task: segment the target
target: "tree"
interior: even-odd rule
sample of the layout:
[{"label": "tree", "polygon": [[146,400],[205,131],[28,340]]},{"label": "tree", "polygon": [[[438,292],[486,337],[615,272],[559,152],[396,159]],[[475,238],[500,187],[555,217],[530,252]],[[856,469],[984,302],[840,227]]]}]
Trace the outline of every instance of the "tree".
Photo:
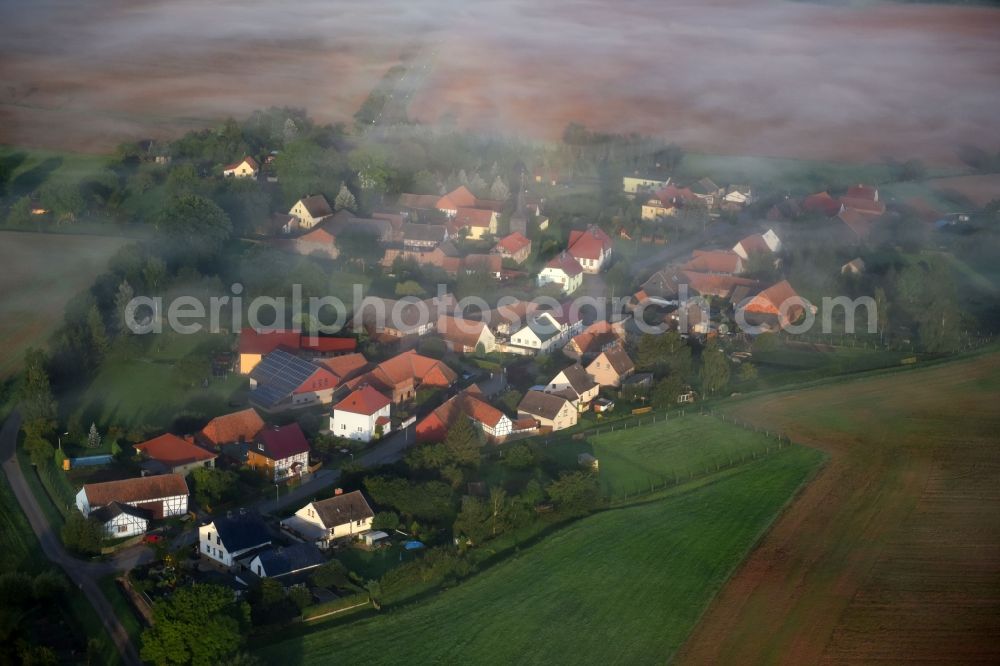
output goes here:
[{"label": "tree", "polygon": [[191,664],[195,666],[211,666],[225,662],[241,648],[244,636],[249,627],[249,606],[236,600],[232,591],[222,586],[196,583],[186,587],[181,587],[168,597],[155,602],[153,608],[154,625],[143,631],[140,656],[143,660],[162,666],[177,664]]},{"label": "tree", "polygon": [[32,464],[36,467],[42,467],[47,465],[53,461],[54,457],[54,448],[48,440],[41,437],[33,436],[28,436],[25,440],[24,446],[29,455]]},{"label": "tree", "polygon": [[506,201],[510,196],[510,189],[499,175],[497,175],[490,188],[490,198],[496,201]]},{"label": "tree", "polygon": [[11,207],[8,213],[6,221],[9,226],[16,228],[27,228],[31,226],[33,221],[32,209],[33,207],[30,197],[25,196],[17,200]]},{"label": "tree", "polygon": [[874,297],[876,312],[877,329],[880,337],[880,341],[884,344],[886,331],[889,325],[889,305],[885,290],[881,287],[876,287],[874,291]]},{"label": "tree", "polygon": [[56,403],[52,393],[48,374],[46,369],[47,359],[45,352],[39,349],[30,348],[25,352],[24,377],[18,396],[20,403],[24,431],[31,436],[41,437],[53,431],[55,427]]},{"label": "tree", "polygon": [[583,515],[597,508],[600,503],[600,487],[596,477],[588,473],[582,472],[569,472],[563,474],[556,480],[549,484],[547,492],[559,511],[567,515]]},{"label": "tree", "polygon": [[106,354],[109,348],[109,341],[103,319],[95,303],[88,311],[87,320],[87,324],[93,353],[98,360],[102,359]]},{"label": "tree", "polygon": [[211,363],[208,357],[203,353],[196,350],[177,361],[173,369],[172,376],[179,384],[185,387],[195,387],[206,379],[211,373]]},{"label": "tree", "polygon": [[503,488],[499,487],[491,487],[488,503],[490,533],[493,538],[508,528],[508,517],[510,510],[510,503],[506,493]]},{"label": "tree", "polygon": [[666,408],[677,404],[678,398],[684,390],[684,381],[676,374],[672,373],[657,382],[651,398],[653,405],[662,408]]},{"label": "tree", "polygon": [[77,183],[65,183],[54,181],[50,181],[43,186],[39,192],[40,201],[43,207],[51,211],[58,222],[73,222],[84,211],[86,204]]},{"label": "tree", "polygon": [[532,467],[535,463],[535,457],[530,447],[523,443],[517,443],[505,448],[503,455],[502,462],[509,467],[513,469],[526,469]]},{"label": "tree", "polygon": [[87,441],[87,447],[94,449],[99,448],[101,444],[101,437],[96,427],[96,423],[92,422],[88,432]]},{"label": "tree", "polygon": [[183,265],[189,265],[212,259],[216,256],[231,236],[232,226],[229,217],[220,207],[210,200],[198,195],[181,195],[173,198],[168,202],[157,223],[157,227],[175,261]]},{"label": "tree", "polygon": [[373,516],[372,529],[377,530],[394,530],[398,529],[400,523],[398,515],[394,512],[390,511],[380,511]]},{"label": "tree", "polygon": [[702,353],[701,378],[702,390],[708,394],[714,394],[728,386],[731,374],[729,363],[722,349],[713,343],[705,347]]},{"label": "tree", "polygon": [[752,363],[745,361],[740,365],[739,372],[739,377],[741,382],[752,382],[757,378],[758,374],[757,367]]},{"label": "tree", "polygon": [[459,466],[471,467],[478,466],[481,458],[480,453],[481,442],[478,433],[468,418],[460,417],[449,428],[444,441],[444,447],[448,455],[449,461]]},{"label": "tree", "polygon": [[202,508],[212,506],[234,496],[237,489],[238,476],[235,472],[228,470],[223,470],[212,468],[200,467],[192,470],[191,477],[193,482],[195,499]]},{"label": "tree", "polygon": [[337,211],[345,210],[356,211],[357,207],[357,201],[352,192],[347,188],[346,184],[342,182],[339,190],[336,196],[334,204],[334,209]]},{"label": "tree", "polygon": [[127,326],[125,317],[127,307],[134,297],[134,291],[128,280],[122,280],[118,287],[115,297],[115,312],[116,324],[119,335],[126,336],[132,332]]},{"label": "tree", "polygon": [[474,544],[480,543],[486,539],[490,532],[488,522],[490,518],[490,511],[485,502],[475,496],[465,496],[462,501],[462,507],[453,525],[453,534],[457,537],[465,537]]},{"label": "tree", "polygon": [[147,289],[151,292],[155,292],[164,286],[167,274],[167,270],[165,262],[159,257],[155,256],[151,256],[147,260],[142,272],[143,280]]},{"label": "tree", "polygon": [[398,297],[414,296],[415,297],[422,297],[427,293],[420,284],[411,280],[398,283],[395,287],[395,295]]},{"label": "tree", "polygon": [[105,536],[104,526],[96,521],[86,517],[76,511],[71,511],[65,523],[61,529],[61,537],[67,548],[76,553],[86,555],[98,554]]}]

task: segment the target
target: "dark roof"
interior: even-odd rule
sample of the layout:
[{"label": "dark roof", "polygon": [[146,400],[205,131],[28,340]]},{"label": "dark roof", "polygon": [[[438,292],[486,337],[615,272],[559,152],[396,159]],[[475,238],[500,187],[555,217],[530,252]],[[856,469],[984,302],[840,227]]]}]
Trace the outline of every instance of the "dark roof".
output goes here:
[{"label": "dark roof", "polygon": [[567,401],[563,398],[557,395],[544,393],[540,391],[528,391],[518,406],[518,411],[542,417],[550,420],[556,417]]},{"label": "dark roof", "polygon": [[309,445],[298,423],[293,423],[283,426],[276,426],[272,428],[263,430],[259,433],[255,441],[255,450],[273,460],[278,460],[309,451]]},{"label": "dark roof", "polygon": [[108,505],[100,508],[92,512],[90,516],[102,524],[106,523],[120,515],[125,514],[146,520],[150,520],[154,517],[150,511],[117,502],[113,502]]},{"label": "dark roof", "polygon": [[608,350],[603,353],[608,362],[619,376],[634,369],[634,364],[627,352],[620,348],[614,348]]},{"label": "dark roof", "polygon": [[258,516],[251,515],[232,517],[220,517],[213,520],[214,527],[227,551],[231,553],[245,550],[270,543],[271,538],[266,526]]},{"label": "dark roof", "polygon": [[313,502],[313,508],[322,522],[328,528],[354,521],[373,517],[374,513],[360,491],[354,491],[341,495],[337,495],[324,500]]},{"label": "dark roof", "polygon": [[324,196],[320,194],[305,197],[301,199],[301,203],[313,218],[317,218],[332,215],[333,212],[328,202]]},{"label": "dark roof", "polygon": [[277,349],[262,357],[261,361],[253,368],[249,376],[260,385],[251,392],[251,401],[265,407],[270,407],[284,400],[314,374],[319,367],[313,363],[281,349]]},{"label": "dark roof", "polygon": [[325,559],[317,547],[311,543],[299,543],[286,547],[270,548],[259,553],[257,557],[262,565],[263,574],[268,577],[276,577],[289,574],[316,567],[325,563]]},{"label": "dark roof", "polygon": [[565,376],[568,382],[576,393],[581,395],[587,391],[593,389],[596,384],[580,364],[574,364],[562,370],[561,374]]},{"label": "dark roof", "polygon": [[652,373],[636,373],[626,378],[622,381],[622,385],[638,384],[650,381],[654,378]]},{"label": "dark roof", "polygon": [[426,224],[405,223],[402,228],[402,233],[404,241],[411,241],[442,242],[446,239],[447,229],[444,225]]}]

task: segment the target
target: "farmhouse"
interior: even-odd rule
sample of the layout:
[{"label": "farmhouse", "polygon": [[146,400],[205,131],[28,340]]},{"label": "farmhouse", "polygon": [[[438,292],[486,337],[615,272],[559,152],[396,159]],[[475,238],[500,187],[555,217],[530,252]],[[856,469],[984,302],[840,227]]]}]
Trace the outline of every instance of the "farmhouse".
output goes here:
[{"label": "farmhouse", "polygon": [[457,215],[460,208],[475,208],[478,200],[466,186],[459,186],[458,188],[440,197],[433,206],[450,217]]},{"label": "farmhouse", "polygon": [[879,200],[879,194],[877,188],[861,184],[849,187],[844,196],[840,197],[840,202],[844,209],[854,210],[860,213],[874,217],[880,216],[886,212],[886,208],[885,203]]},{"label": "farmhouse", "polygon": [[336,541],[343,539],[352,539],[370,530],[374,514],[371,508],[359,490],[344,494],[339,494],[327,499],[312,502],[300,509],[292,516],[281,521],[282,527],[302,538],[317,545],[321,548],[327,548]]},{"label": "farmhouse", "polygon": [[457,380],[457,374],[442,361],[421,355],[412,349],[378,364],[374,369],[349,381],[348,385],[353,388],[365,384],[370,384],[380,391],[390,396],[393,402],[397,404],[415,398],[418,389],[447,389]]},{"label": "farmhouse", "polygon": [[747,302],[742,307],[745,319],[749,323],[758,323],[766,325],[772,325],[776,323],[780,326],[784,327],[796,322],[805,314],[807,307],[811,313],[815,313],[817,308],[800,297],[786,279],[762,291]]},{"label": "farmhouse", "polygon": [[544,390],[545,393],[558,393],[570,398],[581,412],[586,411],[590,402],[598,396],[600,386],[596,383],[580,364],[574,364],[559,372],[546,386]]},{"label": "farmhouse", "polygon": [[261,578],[283,578],[310,571],[325,563],[326,559],[313,543],[297,543],[290,546],[268,548],[254,556],[250,561],[248,567],[252,573]]},{"label": "farmhouse", "polygon": [[258,331],[250,326],[241,330],[238,346],[239,358],[239,369],[241,374],[249,374],[260,361],[263,356],[281,347],[307,358],[324,358],[354,352],[358,342],[353,338],[333,337],[304,334],[298,331],[282,329]]},{"label": "farmhouse", "polygon": [[540,288],[552,283],[560,285],[563,293],[570,294],[577,290],[581,285],[584,271],[579,262],[573,256],[566,252],[562,252],[547,263],[537,277],[537,283]]},{"label": "farmhouse", "polygon": [[402,243],[404,250],[421,252],[433,250],[448,239],[448,228],[443,225],[425,224],[405,223],[402,227]]},{"label": "farmhouse", "polygon": [[300,228],[309,229],[315,226],[322,221],[333,215],[333,212],[328,202],[324,196],[320,194],[305,197],[296,202],[290,210],[288,214],[295,217],[299,222]]},{"label": "farmhouse", "polygon": [[838,214],[842,209],[842,204],[825,191],[808,195],[803,201],[801,207],[803,211],[810,214],[831,217]]},{"label": "farmhouse", "polygon": [[494,248],[494,252],[498,254],[503,258],[518,264],[522,264],[529,258],[532,248],[532,241],[520,232],[515,231],[499,241]]},{"label": "farmhouse", "polygon": [[467,231],[469,238],[480,239],[488,235],[495,235],[497,230],[498,215],[495,211],[478,208],[459,207],[456,212],[451,218],[450,225],[450,230],[453,235],[459,235],[462,230]]},{"label": "farmhouse", "polygon": [[564,342],[569,329],[563,324],[550,312],[540,312],[530,316],[526,325],[512,334],[509,343],[509,351],[524,355],[547,354]]},{"label": "farmhouse", "polygon": [[552,431],[557,431],[577,425],[578,411],[569,400],[561,396],[534,390],[529,390],[518,406],[518,412],[519,420],[525,418],[533,418],[539,423],[540,427],[546,428]]},{"label": "farmhouse", "polygon": [[617,347],[600,353],[586,368],[586,372],[600,387],[619,387],[622,381],[632,375],[635,371],[635,365],[625,350]]},{"label": "farmhouse", "polygon": [[358,308],[353,320],[355,331],[363,327],[370,335],[383,335],[389,338],[401,338],[409,336],[423,336],[435,330],[438,317],[456,309],[457,301],[451,293],[423,300],[412,297],[407,297],[397,300],[367,296]]},{"label": "farmhouse", "polygon": [[310,446],[297,422],[282,426],[276,426],[262,430],[247,451],[247,463],[251,469],[261,470],[270,481],[277,482],[300,476],[308,470],[308,462]]},{"label": "farmhouse", "polygon": [[654,221],[676,215],[678,210],[677,206],[670,200],[664,201],[654,196],[643,203],[641,207],[641,219],[644,221]]},{"label": "farmhouse", "polygon": [[591,358],[595,355],[607,350],[621,345],[624,338],[624,324],[615,324],[602,320],[594,323],[581,333],[573,337],[562,350],[565,355],[576,360]]},{"label": "farmhouse", "polygon": [[745,207],[753,202],[753,192],[751,186],[747,184],[732,184],[727,188],[722,200],[721,206],[727,210],[738,210]]},{"label": "farmhouse", "polygon": [[367,442],[384,435],[391,430],[390,407],[393,402],[368,384],[356,389],[334,406],[330,420],[330,431],[336,436]]},{"label": "farmhouse", "polygon": [[363,354],[358,353],[349,354],[318,360],[317,363],[332,372],[337,378],[339,383],[344,383],[362,374],[368,369],[370,364]]},{"label": "farmhouse", "polygon": [[441,197],[433,194],[428,195],[405,193],[401,193],[397,201],[397,206],[402,210],[423,211],[436,210],[437,204]]},{"label": "farmhouse", "polygon": [[339,380],[334,374],[324,367],[296,356],[283,349],[276,349],[265,356],[250,373],[251,386],[250,401],[253,405],[265,412],[273,413],[320,404],[331,403],[333,391]]},{"label": "farmhouse", "polygon": [[653,191],[667,186],[670,181],[669,177],[664,180],[635,176],[624,176],[622,180],[622,186],[624,194],[633,196],[641,192],[648,191]]},{"label": "farmhouse", "polygon": [[135,445],[135,450],[144,456],[143,470],[156,474],[177,474],[184,476],[194,469],[201,467],[213,467],[217,454],[209,451],[190,440],[168,433]]},{"label": "farmhouse", "polygon": [[737,254],[742,260],[748,260],[751,255],[757,253],[768,253],[775,254],[780,252],[782,247],[780,239],[772,229],[768,229],[764,234],[754,234],[746,237],[736,244],[733,248],[733,252]]},{"label": "farmhouse", "polygon": [[256,160],[251,156],[246,156],[241,161],[228,165],[223,168],[223,177],[246,178],[255,178],[259,175],[260,166]]},{"label": "farmhouse", "polygon": [[233,567],[238,559],[257,549],[270,545],[271,537],[265,524],[259,517],[251,515],[219,517],[205,525],[199,526],[199,553],[204,556],[226,567]]},{"label": "farmhouse", "polygon": [[684,270],[709,273],[736,275],[744,271],[743,259],[736,252],[720,250],[707,251],[701,250],[694,250],[690,259],[680,267]]},{"label": "farmhouse", "polygon": [[492,331],[483,322],[446,316],[438,317],[437,330],[449,350],[459,353],[492,353],[496,348],[496,339]]},{"label": "farmhouse", "polygon": [[101,520],[110,536],[130,536],[145,531],[148,521],[187,513],[189,491],[183,477],[177,474],[166,474],[84,485],[76,496],[76,506],[83,515],[88,517],[102,509],[107,509],[96,514],[95,518]]},{"label": "farmhouse", "polygon": [[196,437],[203,446],[216,450],[225,445],[251,442],[264,426],[264,422],[253,407],[213,418],[200,432]]},{"label": "farmhouse", "polygon": [[578,261],[584,272],[594,274],[599,273],[611,257],[613,243],[609,236],[599,227],[595,225],[591,225],[584,231],[575,230],[570,232],[568,249],[567,253]]},{"label": "farmhouse", "polygon": [[[475,427],[484,434],[488,441],[501,442],[508,438],[515,431],[515,422],[498,409],[485,402],[478,388],[474,385],[468,389],[451,398],[429,414],[416,425],[416,437],[418,442],[441,441],[446,436],[448,428],[452,426],[457,418],[462,417],[469,418]],[[522,423],[522,428],[531,426]]]},{"label": "farmhouse", "polygon": [[709,178],[705,177],[690,186],[690,190],[698,199],[702,201],[707,208],[714,208],[719,202],[723,192],[722,188]]}]

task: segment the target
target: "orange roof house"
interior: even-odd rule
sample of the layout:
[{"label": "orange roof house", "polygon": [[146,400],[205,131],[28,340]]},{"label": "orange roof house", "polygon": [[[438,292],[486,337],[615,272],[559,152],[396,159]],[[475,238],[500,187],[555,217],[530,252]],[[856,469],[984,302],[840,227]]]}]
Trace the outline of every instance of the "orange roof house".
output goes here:
[{"label": "orange roof house", "polygon": [[840,198],[840,202],[845,209],[850,209],[855,210],[867,215],[875,216],[879,216],[885,213],[886,208],[884,203],[879,200],[879,196],[877,188],[863,184],[859,184],[848,188],[846,194]]},{"label": "orange roof house", "polygon": [[592,273],[599,273],[611,255],[613,243],[610,237],[599,227],[595,225],[591,225],[584,231],[575,230],[570,232],[567,253],[577,260],[585,272]]},{"label": "orange roof house", "polygon": [[457,379],[457,374],[441,361],[421,355],[411,349],[381,363],[369,372],[348,381],[348,386],[354,387],[364,383],[369,383],[391,395],[393,402],[398,403],[414,398],[418,388],[449,388]]},{"label": "orange roof house", "polygon": [[243,410],[213,418],[200,432],[198,438],[204,445],[214,448],[218,448],[226,444],[248,442],[252,441],[263,428],[265,424],[255,409],[248,408]]},{"label": "orange roof house", "polygon": [[351,412],[356,414],[369,415],[375,414],[387,406],[391,405],[391,400],[370,385],[365,385],[355,390],[334,406],[334,410],[345,411]]},{"label": "orange roof house", "polygon": [[744,269],[741,257],[733,251],[716,250],[710,251],[694,250],[691,259],[680,267],[683,269],[700,272],[726,274],[734,275],[742,273]]},{"label": "orange roof house", "polygon": [[831,217],[837,214],[841,209],[841,203],[835,199],[827,192],[824,191],[819,193],[815,193],[808,196],[803,200],[801,207],[804,212],[811,213]]},{"label": "orange roof house", "polygon": [[135,449],[146,457],[149,462],[154,464],[153,469],[159,473],[175,473],[184,475],[196,467],[211,467],[217,455],[186,439],[168,433],[135,445]]},{"label": "orange roof house", "polygon": [[762,323],[769,324],[775,322],[782,326],[786,326],[797,322],[806,312],[807,307],[813,314],[818,309],[800,297],[787,280],[783,280],[760,292],[746,303],[743,308],[747,323]]},{"label": "orange roof house", "polygon": [[776,253],[780,252],[782,245],[780,240],[776,233],[772,229],[768,229],[764,234],[753,234],[744,238],[733,247],[731,250],[745,260],[749,259],[750,255],[757,253]]},{"label": "orange roof house", "polygon": [[362,353],[353,353],[345,355],[322,359],[317,362],[325,367],[338,377],[341,382],[345,382],[363,373],[370,363]]},{"label": "orange roof house", "polygon": [[527,260],[531,254],[532,246],[532,241],[519,232],[514,232],[500,240],[495,246],[494,251],[505,259],[509,259],[519,264]]},{"label": "orange roof house", "polygon": [[416,425],[416,438],[418,442],[439,441],[443,440],[448,430],[458,418],[463,417],[470,419],[475,427],[485,434],[487,439],[494,442],[501,442],[512,434],[514,427],[514,421],[500,410],[484,401],[477,387],[474,385],[468,389],[454,396],[425,417]]},{"label": "orange roof house", "polygon": [[484,322],[447,316],[438,317],[437,331],[444,341],[448,349],[460,353],[473,353],[481,350],[484,353],[490,353],[496,349],[496,339],[489,327]]},{"label": "orange roof house", "polygon": [[440,197],[437,201],[434,207],[449,215],[453,215],[457,214],[459,208],[472,208],[476,206],[476,198],[468,188],[464,186],[459,186],[458,188]]}]

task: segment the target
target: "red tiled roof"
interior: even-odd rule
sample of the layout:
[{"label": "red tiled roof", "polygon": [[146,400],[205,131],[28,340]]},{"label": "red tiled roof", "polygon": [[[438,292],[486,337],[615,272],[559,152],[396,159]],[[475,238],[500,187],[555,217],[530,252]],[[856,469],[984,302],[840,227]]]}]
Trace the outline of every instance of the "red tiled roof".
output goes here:
[{"label": "red tiled roof", "polygon": [[845,198],[856,199],[864,199],[873,202],[878,201],[878,192],[875,187],[863,184],[858,184],[848,188],[848,189],[844,196]]},{"label": "red tiled roof", "polygon": [[447,210],[454,210],[464,207],[474,207],[476,204],[476,198],[466,186],[460,186],[459,187],[443,196],[437,201],[436,208]]},{"label": "red tiled roof", "polygon": [[574,276],[582,273],[583,270],[576,258],[566,252],[562,252],[547,263],[546,267],[562,270],[567,276]]},{"label": "red tiled roof", "polygon": [[466,207],[459,207],[454,218],[454,226],[457,228],[468,227],[489,228],[494,218],[495,212],[488,210]]},{"label": "red tiled roof", "polygon": [[103,506],[115,501],[123,503],[141,503],[147,501],[183,495],[188,495],[188,488],[183,477],[177,474],[166,474],[83,485],[89,503],[92,508]]},{"label": "red tiled roof", "polygon": [[335,238],[328,230],[323,227],[318,227],[295,239],[297,242],[317,244],[320,245],[331,245],[335,243]]},{"label": "red tiled roof", "polygon": [[590,225],[586,231],[570,231],[568,252],[577,258],[592,259],[596,260],[612,248],[612,241],[604,231],[595,225]]},{"label": "red tiled roof", "polygon": [[261,430],[256,439],[258,443],[264,443],[264,451],[257,450],[273,460],[279,460],[309,451],[309,445],[298,423],[292,423],[288,425]]},{"label": "red tiled roof", "polygon": [[267,354],[282,346],[298,349],[300,340],[300,332],[285,330],[259,332],[255,329],[249,327],[242,329],[239,340],[239,354]]},{"label": "red tiled roof", "polygon": [[217,445],[242,441],[252,441],[264,426],[264,422],[253,407],[214,418],[202,429],[201,434],[203,438],[212,444]]},{"label": "red tiled roof", "polygon": [[779,312],[782,304],[791,299],[796,299],[800,297],[787,280],[784,280],[771,286],[757,294],[746,306],[746,310],[752,312]]},{"label": "red tiled roof", "polygon": [[424,209],[433,209],[437,207],[437,204],[440,199],[439,195],[427,195],[404,193],[399,195],[398,203],[399,207],[403,208]]},{"label": "red tiled roof", "polygon": [[859,239],[863,239],[867,238],[875,224],[876,218],[852,208],[847,208],[837,216]]},{"label": "red tiled roof", "polygon": [[828,192],[824,191],[825,192],[815,193],[808,196],[802,202],[802,209],[808,212],[818,213],[830,217],[837,214],[840,209],[840,203],[831,196]]},{"label": "red tiled roof", "polygon": [[233,164],[227,165],[223,168],[223,171],[227,171],[234,170],[246,161],[254,171],[259,170],[259,165],[257,161],[251,156],[246,156],[241,160]]},{"label": "red tiled roof", "polygon": [[369,364],[367,360],[362,353],[353,353],[319,360],[317,362],[333,372],[342,382],[355,376]]},{"label": "red tiled roof", "polygon": [[354,338],[345,338],[321,336],[314,336],[303,334],[301,337],[301,348],[312,351],[325,352],[353,352],[357,346],[357,340]]},{"label": "red tiled roof", "polygon": [[885,205],[879,201],[875,201],[865,198],[855,198],[844,196],[840,200],[845,209],[858,211],[864,213],[877,216],[885,213]]},{"label": "red tiled roof", "polygon": [[[371,374],[383,381],[390,387],[406,383],[410,381],[423,382],[425,378],[433,378],[435,382],[440,379],[448,383],[444,385],[449,385],[457,379],[455,372],[441,361],[421,355],[414,350],[410,350],[380,363]],[[435,386],[440,385],[433,382]]]},{"label": "red tiled roof", "polygon": [[684,270],[683,275],[690,290],[700,295],[712,295],[724,298],[728,298],[738,286],[754,287],[760,284],[753,280],[728,275],[710,274]]},{"label": "red tiled roof", "polygon": [[689,261],[682,265],[681,269],[704,272],[734,274],[740,272],[741,264],[741,259],[735,252],[719,250],[711,251],[694,250],[692,257]]},{"label": "red tiled roof", "polygon": [[358,414],[368,415],[372,415],[387,406],[391,404],[391,400],[369,385],[366,385],[355,390],[339,403],[334,406],[334,410],[345,411]]},{"label": "red tiled roof", "polygon": [[516,254],[525,248],[531,246],[531,240],[519,232],[514,232],[505,237],[498,242],[496,247],[503,252],[512,255]]},{"label": "red tiled roof", "polygon": [[437,322],[437,332],[446,340],[454,344],[467,348],[476,348],[486,326],[483,322],[444,316],[440,316]]},{"label": "red tiled roof", "polygon": [[141,443],[133,445],[135,449],[143,453],[151,459],[156,460],[172,467],[199,461],[203,461],[215,459],[217,455],[195,444],[175,435],[167,433]]}]

